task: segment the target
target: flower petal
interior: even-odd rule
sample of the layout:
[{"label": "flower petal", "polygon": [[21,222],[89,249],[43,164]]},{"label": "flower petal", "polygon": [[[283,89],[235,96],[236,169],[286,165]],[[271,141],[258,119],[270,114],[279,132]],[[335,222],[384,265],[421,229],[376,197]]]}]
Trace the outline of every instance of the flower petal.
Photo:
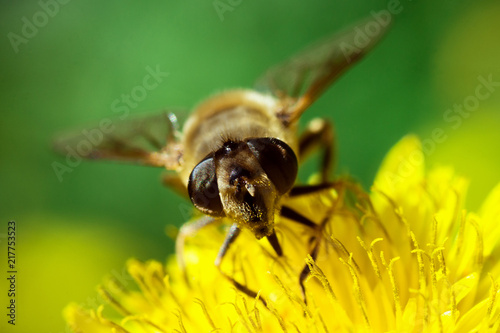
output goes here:
[{"label": "flower petal", "polygon": [[384,159],[375,179],[374,186],[379,190],[391,196],[396,192],[404,191],[405,187],[408,185],[421,182],[424,176],[424,165],[425,163],[420,140],[416,135],[408,135],[399,141],[389,152]]}]

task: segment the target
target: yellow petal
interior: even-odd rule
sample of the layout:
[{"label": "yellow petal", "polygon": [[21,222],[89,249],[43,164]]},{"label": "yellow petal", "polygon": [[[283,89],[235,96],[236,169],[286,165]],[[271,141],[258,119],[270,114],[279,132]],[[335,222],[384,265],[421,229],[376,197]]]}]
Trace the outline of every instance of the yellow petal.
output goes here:
[{"label": "yellow petal", "polygon": [[401,191],[409,184],[419,183],[424,178],[424,157],[422,150],[421,143],[417,136],[413,135],[408,135],[399,141],[389,152],[386,156],[377,174],[374,184],[375,188],[391,196],[396,191]]}]

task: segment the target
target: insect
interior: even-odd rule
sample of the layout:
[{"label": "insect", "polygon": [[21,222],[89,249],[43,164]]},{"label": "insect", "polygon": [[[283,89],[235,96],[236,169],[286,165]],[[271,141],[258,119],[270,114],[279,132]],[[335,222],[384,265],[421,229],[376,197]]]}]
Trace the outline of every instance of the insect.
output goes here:
[{"label": "insect", "polygon": [[[181,132],[175,129],[175,117],[169,113],[124,120],[113,124],[113,130],[102,134],[101,140],[79,154],[83,158],[122,161],[163,168],[174,172],[165,176],[164,183],[182,193],[187,194],[195,207],[205,214],[203,218],[182,227],[177,238],[177,254],[182,253],[185,238],[207,225],[225,217],[231,220],[232,224],[216,259],[215,263],[219,269],[226,252],[244,228],[250,230],[258,240],[266,237],[278,256],[284,255],[275,232],[274,218],[278,214],[312,228],[318,227],[292,208],[281,205],[285,196],[299,196],[328,188],[333,184],[329,179],[332,156],[333,134],[329,122],[323,119],[313,120],[301,135],[297,135],[297,125],[300,117],[328,86],[341,76],[346,70],[361,59],[380,39],[386,29],[374,20],[368,19],[348,29],[316,44],[281,64],[271,68],[257,81],[256,90],[242,89],[228,90],[210,97],[197,106],[186,121]],[[299,162],[314,148],[322,149],[321,183],[317,185],[295,186]],[[55,142],[56,150],[64,154],[71,150],[76,150],[86,137],[81,132],[61,138]],[[257,295],[239,282],[232,280],[239,289],[252,296]],[[301,286],[308,273],[306,265],[299,278]],[[373,25],[379,29],[373,34]]]}]

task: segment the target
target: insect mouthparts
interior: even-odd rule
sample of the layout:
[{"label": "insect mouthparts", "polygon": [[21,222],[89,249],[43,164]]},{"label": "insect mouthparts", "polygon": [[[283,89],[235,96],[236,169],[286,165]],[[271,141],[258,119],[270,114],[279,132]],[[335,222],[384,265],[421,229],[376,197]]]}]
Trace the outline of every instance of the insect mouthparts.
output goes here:
[{"label": "insect mouthparts", "polygon": [[242,180],[250,178],[250,171],[239,166],[235,166],[231,171],[229,181],[231,185],[238,183]]},{"label": "insect mouthparts", "polygon": [[261,227],[256,230],[256,234],[261,235],[265,235],[269,232],[268,231],[266,226],[262,226],[264,227]]},{"label": "insect mouthparts", "polygon": [[245,186],[249,194],[253,197],[255,197],[256,189],[256,187],[254,185],[247,183]]}]

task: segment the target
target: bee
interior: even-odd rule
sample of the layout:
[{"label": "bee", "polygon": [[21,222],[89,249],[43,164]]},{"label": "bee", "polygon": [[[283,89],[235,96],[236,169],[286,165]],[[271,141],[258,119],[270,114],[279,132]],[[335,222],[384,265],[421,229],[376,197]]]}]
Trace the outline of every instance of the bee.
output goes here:
[{"label": "bee", "polygon": [[[268,70],[257,82],[255,89],[235,89],[216,94],[200,103],[192,112],[180,132],[174,113],[164,112],[157,115],[125,120],[113,123],[113,130],[101,135],[101,140],[94,140],[91,148],[77,153],[83,158],[121,161],[163,168],[172,172],[163,177],[165,184],[188,196],[194,206],[205,215],[201,219],[181,227],[175,244],[180,263],[183,268],[182,254],[185,238],[207,225],[226,218],[233,222],[214,262],[219,269],[227,251],[243,229],[249,229],[257,239],[266,238],[278,256],[282,256],[283,252],[275,232],[275,215],[280,215],[312,228],[318,226],[290,207],[282,205],[284,198],[316,192],[333,186],[329,176],[332,163],[333,132],[330,123],[324,119],[314,119],[300,136],[297,132],[298,122],[301,116],[320,95],[349,68],[360,60],[382,37],[386,28],[373,19],[367,19],[356,25],[315,44],[286,61]],[[299,164],[314,147],[322,150],[321,183],[316,185],[295,186]],[[75,151],[86,137],[81,132],[57,139],[55,145],[56,150],[64,154],[71,150]],[[236,281],[232,280],[239,289],[252,296],[257,294]],[[309,272],[306,265],[298,279],[304,292],[303,282]]]}]

